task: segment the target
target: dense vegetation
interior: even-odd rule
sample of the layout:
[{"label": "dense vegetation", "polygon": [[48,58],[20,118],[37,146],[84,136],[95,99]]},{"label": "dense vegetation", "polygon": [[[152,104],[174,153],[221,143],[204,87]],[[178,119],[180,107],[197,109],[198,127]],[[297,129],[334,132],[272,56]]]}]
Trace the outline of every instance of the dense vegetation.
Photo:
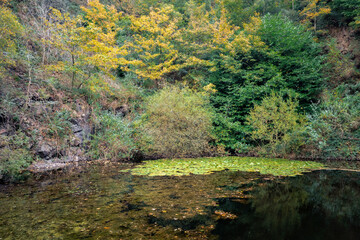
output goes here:
[{"label": "dense vegetation", "polygon": [[135,159],[167,157],[185,157],[216,156],[234,154],[257,156],[299,158],[340,159],[352,160],[360,158],[360,0],[205,0],[168,0],[158,1],[150,0],[98,1],[0,0],[0,179],[14,179],[33,162],[42,160],[54,162],[78,159]]}]

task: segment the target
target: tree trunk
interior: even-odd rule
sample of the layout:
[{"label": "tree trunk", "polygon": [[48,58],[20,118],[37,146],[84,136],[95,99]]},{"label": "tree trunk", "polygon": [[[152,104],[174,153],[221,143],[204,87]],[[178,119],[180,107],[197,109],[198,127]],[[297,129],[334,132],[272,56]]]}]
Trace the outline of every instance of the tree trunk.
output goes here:
[{"label": "tree trunk", "polygon": [[[71,86],[73,89],[75,82],[75,77],[76,73],[74,69],[73,68],[72,73],[72,81]],[[74,68],[75,62],[74,55],[73,54],[71,55],[72,61],[72,67]]]}]

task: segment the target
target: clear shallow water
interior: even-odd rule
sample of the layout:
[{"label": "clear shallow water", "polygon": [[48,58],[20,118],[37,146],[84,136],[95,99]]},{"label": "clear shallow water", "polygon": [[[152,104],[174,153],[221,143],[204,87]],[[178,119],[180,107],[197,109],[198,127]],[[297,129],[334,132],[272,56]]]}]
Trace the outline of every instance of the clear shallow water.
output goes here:
[{"label": "clear shallow water", "polygon": [[141,177],[119,172],[117,167],[98,167],[89,167],[87,172],[62,176],[52,180],[2,188],[0,194],[0,239],[337,239],[359,239],[360,233],[360,173],[337,171],[317,171],[300,176],[283,178],[243,172],[220,172],[209,175],[200,175],[177,177]]}]

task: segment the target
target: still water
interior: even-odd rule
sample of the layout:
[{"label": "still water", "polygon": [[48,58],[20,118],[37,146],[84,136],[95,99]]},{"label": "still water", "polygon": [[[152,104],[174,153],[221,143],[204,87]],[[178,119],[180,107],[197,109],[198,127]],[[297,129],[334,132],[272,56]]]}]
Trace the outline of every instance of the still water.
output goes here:
[{"label": "still water", "polygon": [[222,171],[209,175],[199,175],[176,177],[155,177],[133,176],[128,173],[119,173],[120,167],[93,166],[80,173],[63,175],[56,178],[0,188],[0,239],[173,239],[328,239],[349,239],[360,240],[360,173],[340,171],[317,171],[294,177],[275,177],[254,173]]}]

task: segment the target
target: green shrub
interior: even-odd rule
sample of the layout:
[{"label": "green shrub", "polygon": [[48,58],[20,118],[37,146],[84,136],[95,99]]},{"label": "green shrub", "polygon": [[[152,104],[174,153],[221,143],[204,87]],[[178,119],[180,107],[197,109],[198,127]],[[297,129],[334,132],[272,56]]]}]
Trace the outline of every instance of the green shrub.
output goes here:
[{"label": "green shrub", "polygon": [[0,135],[0,180],[9,181],[16,181],[21,179],[24,177],[24,173],[27,168],[31,163],[33,159],[32,160],[32,155],[29,149],[29,143],[30,139],[22,132],[17,132],[11,136],[4,136]]},{"label": "green shrub", "polygon": [[63,140],[67,137],[68,137],[71,132],[71,121],[70,123],[71,116],[71,112],[66,110],[62,110],[57,112],[50,118],[49,117],[48,134],[51,136],[57,138],[55,139]]},{"label": "green shrub", "polygon": [[313,157],[330,158],[360,159],[360,94],[358,93],[354,95],[348,94],[341,94],[338,92],[327,92],[324,96],[323,101],[319,104],[313,106],[313,114],[309,115],[308,118],[309,124],[307,129],[308,139],[308,143],[312,152]]},{"label": "green shrub", "polygon": [[278,94],[273,93],[269,96],[264,98],[260,105],[255,105],[254,109],[250,112],[248,119],[248,123],[253,129],[251,135],[254,140],[259,140],[267,145],[267,147],[271,149],[273,156],[285,155],[289,150],[293,150],[303,143],[298,137],[302,136],[297,134],[304,128],[303,120],[303,116],[297,113],[298,102],[290,98],[286,101]]},{"label": "green shrub", "polygon": [[147,99],[146,107],[145,108],[146,112],[143,116],[139,124],[139,129],[143,135],[141,146],[148,155],[156,157],[193,157],[209,154],[209,143],[212,139],[212,113],[208,105],[207,97],[199,93],[186,88],[181,89],[177,87],[166,87]]},{"label": "green shrub", "polygon": [[91,135],[91,139],[89,143],[89,153],[92,158],[100,158],[113,160],[120,159],[128,159],[132,157],[135,151],[135,145],[132,137],[133,133],[133,130],[131,122],[118,115],[106,111],[97,113],[94,119],[95,127],[95,133]]}]

